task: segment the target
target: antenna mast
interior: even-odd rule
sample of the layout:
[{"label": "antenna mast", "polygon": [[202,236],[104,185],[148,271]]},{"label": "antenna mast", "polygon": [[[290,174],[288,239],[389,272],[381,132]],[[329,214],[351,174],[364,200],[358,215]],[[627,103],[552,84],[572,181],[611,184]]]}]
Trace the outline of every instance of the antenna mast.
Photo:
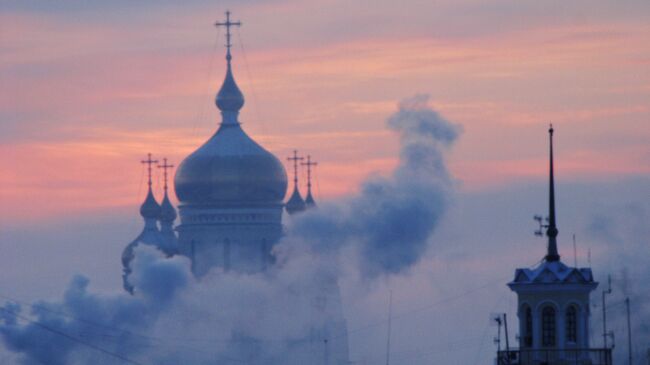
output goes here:
[{"label": "antenna mast", "polygon": [[390,343],[391,339],[392,319],[392,289],[389,293],[389,301],[388,322],[387,340],[386,351],[386,365],[389,365],[390,359]]},{"label": "antenna mast", "polygon": [[573,237],[573,243],[574,263],[574,267],[578,268],[577,259],[577,253],[576,236],[574,232]]},{"label": "antenna mast", "polygon": [[607,343],[607,337],[608,335],[607,330],[606,303],[606,294],[610,294],[612,293],[611,282],[611,277],[612,276],[608,275],[608,289],[602,291],[602,297],[603,319],[603,335],[604,347],[606,350],[608,346]]}]

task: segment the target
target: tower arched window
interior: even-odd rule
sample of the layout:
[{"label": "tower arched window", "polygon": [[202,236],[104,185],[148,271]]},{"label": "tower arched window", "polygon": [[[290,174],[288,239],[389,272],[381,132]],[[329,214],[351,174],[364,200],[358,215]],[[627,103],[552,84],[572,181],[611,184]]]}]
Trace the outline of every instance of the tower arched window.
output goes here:
[{"label": "tower arched window", "polygon": [[532,347],[533,343],[533,323],[532,310],[530,306],[525,306],[524,311],[524,344],[523,342],[524,347]]},{"label": "tower arched window", "polygon": [[576,306],[572,305],[567,308],[565,316],[566,332],[566,339],[568,342],[577,343],[577,311]]},{"label": "tower arched window", "polygon": [[547,306],[542,309],[542,346],[547,347],[554,347],[556,344],[556,311],[552,306]]}]

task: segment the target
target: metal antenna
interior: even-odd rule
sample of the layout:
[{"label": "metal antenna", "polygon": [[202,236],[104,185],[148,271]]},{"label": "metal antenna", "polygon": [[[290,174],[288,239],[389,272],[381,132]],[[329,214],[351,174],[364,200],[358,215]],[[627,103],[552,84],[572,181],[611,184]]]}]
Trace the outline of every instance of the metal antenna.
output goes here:
[{"label": "metal antenna", "polygon": [[612,293],[611,282],[611,277],[612,276],[608,275],[608,289],[602,291],[602,297],[603,319],[603,335],[604,347],[606,350],[608,346],[607,343],[607,335],[608,337],[607,328],[606,305],[606,294],[610,294]]},{"label": "metal antenna", "polygon": [[324,365],[329,365],[329,353],[328,338],[324,339]]},{"label": "metal antenna", "polygon": [[572,237],[573,237],[573,244],[574,262],[574,267],[576,268],[578,267],[577,258],[577,252],[576,237],[575,232]]},{"label": "metal antenna", "polygon": [[[534,231],[534,235],[537,236],[542,237],[543,235],[543,230],[547,229],[549,227],[548,224],[548,217],[544,218],[540,215],[535,215],[534,214],[533,219],[538,223],[539,227],[538,229]],[[543,223],[545,220],[546,224]]]},{"label": "metal antenna", "polygon": [[386,350],[386,365],[389,365],[390,359],[390,343],[391,339],[392,321],[392,296],[393,294],[391,289],[389,292],[389,300],[388,321],[387,341]]},{"label": "metal antenna", "polygon": [[497,345],[497,349],[499,353],[501,350],[501,329],[502,323],[501,314],[499,313],[493,317],[493,319],[497,324],[498,327],[497,336],[494,340],[494,341]]},{"label": "metal antenna", "polygon": [[628,340],[628,357],[629,365],[633,365],[632,348],[632,336],[631,329],[630,308],[630,300],[628,296],[625,300],[627,317]]},{"label": "metal antenna", "polygon": [[505,333],[506,349],[507,359],[506,363],[509,365],[510,365],[510,358],[509,354],[510,350],[509,344],[508,327],[507,318],[507,314],[505,313],[503,313],[504,329]]}]

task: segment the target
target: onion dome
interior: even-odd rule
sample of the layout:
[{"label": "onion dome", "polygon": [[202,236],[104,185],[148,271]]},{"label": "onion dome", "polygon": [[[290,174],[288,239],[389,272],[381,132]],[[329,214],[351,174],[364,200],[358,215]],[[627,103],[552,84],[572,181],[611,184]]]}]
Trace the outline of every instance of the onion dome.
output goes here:
[{"label": "onion dome", "polygon": [[223,111],[238,111],[244,106],[244,97],[236,83],[233,76],[231,66],[229,61],[226,74],[223,84],[216,97],[216,104],[219,109]]},{"label": "onion dome", "polygon": [[177,213],[175,208],[173,206],[170,201],[166,189],[165,191],[164,197],[161,206],[161,211],[159,219],[162,223],[166,223],[173,224],[177,217]]},{"label": "onion dome", "polygon": [[186,205],[217,206],[228,206],[281,204],[287,190],[287,176],[283,165],[277,158],[249,137],[242,128],[238,120],[238,113],[244,103],[244,98],[234,79],[230,63],[230,52],[227,56],[228,63],[226,76],[216,99],[216,104],[222,113],[222,121],[218,130],[210,139],[181,163],[175,174],[175,192],[180,202]]},{"label": "onion dome", "polygon": [[285,203],[285,208],[289,214],[293,214],[301,212],[305,210],[306,208],[305,202],[297,188],[295,188],[289,200]]},{"label": "onion dome", "polygon": [[154,197],[150,186],[148,192],[146,199],[140,207],[140,213],[143,218],[148,219],[159,219],[161,212],[161,207],[158,203]]},{"label": "onion dome", "polygon": [[310,190],[309,190],[306,198],[305,199],[305,204],[307,208],[315,207],[316,205],[315,201]]}]

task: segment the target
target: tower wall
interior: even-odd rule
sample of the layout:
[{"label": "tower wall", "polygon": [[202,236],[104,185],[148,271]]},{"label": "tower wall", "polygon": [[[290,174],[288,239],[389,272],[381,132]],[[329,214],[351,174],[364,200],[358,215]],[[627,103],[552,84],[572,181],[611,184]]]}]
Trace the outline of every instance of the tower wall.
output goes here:
[{"label": "tower wall", "polygon": [[191,259],[194,274],[200,276],[205,275],[211,268],[219,268],[249,273],[263,271],[272,262],[271,249],[280,239],[282,235],[282,206],[259,208],[198,208],[187,206],[180,208],[181,223],[178,228],[180,252]]}]

